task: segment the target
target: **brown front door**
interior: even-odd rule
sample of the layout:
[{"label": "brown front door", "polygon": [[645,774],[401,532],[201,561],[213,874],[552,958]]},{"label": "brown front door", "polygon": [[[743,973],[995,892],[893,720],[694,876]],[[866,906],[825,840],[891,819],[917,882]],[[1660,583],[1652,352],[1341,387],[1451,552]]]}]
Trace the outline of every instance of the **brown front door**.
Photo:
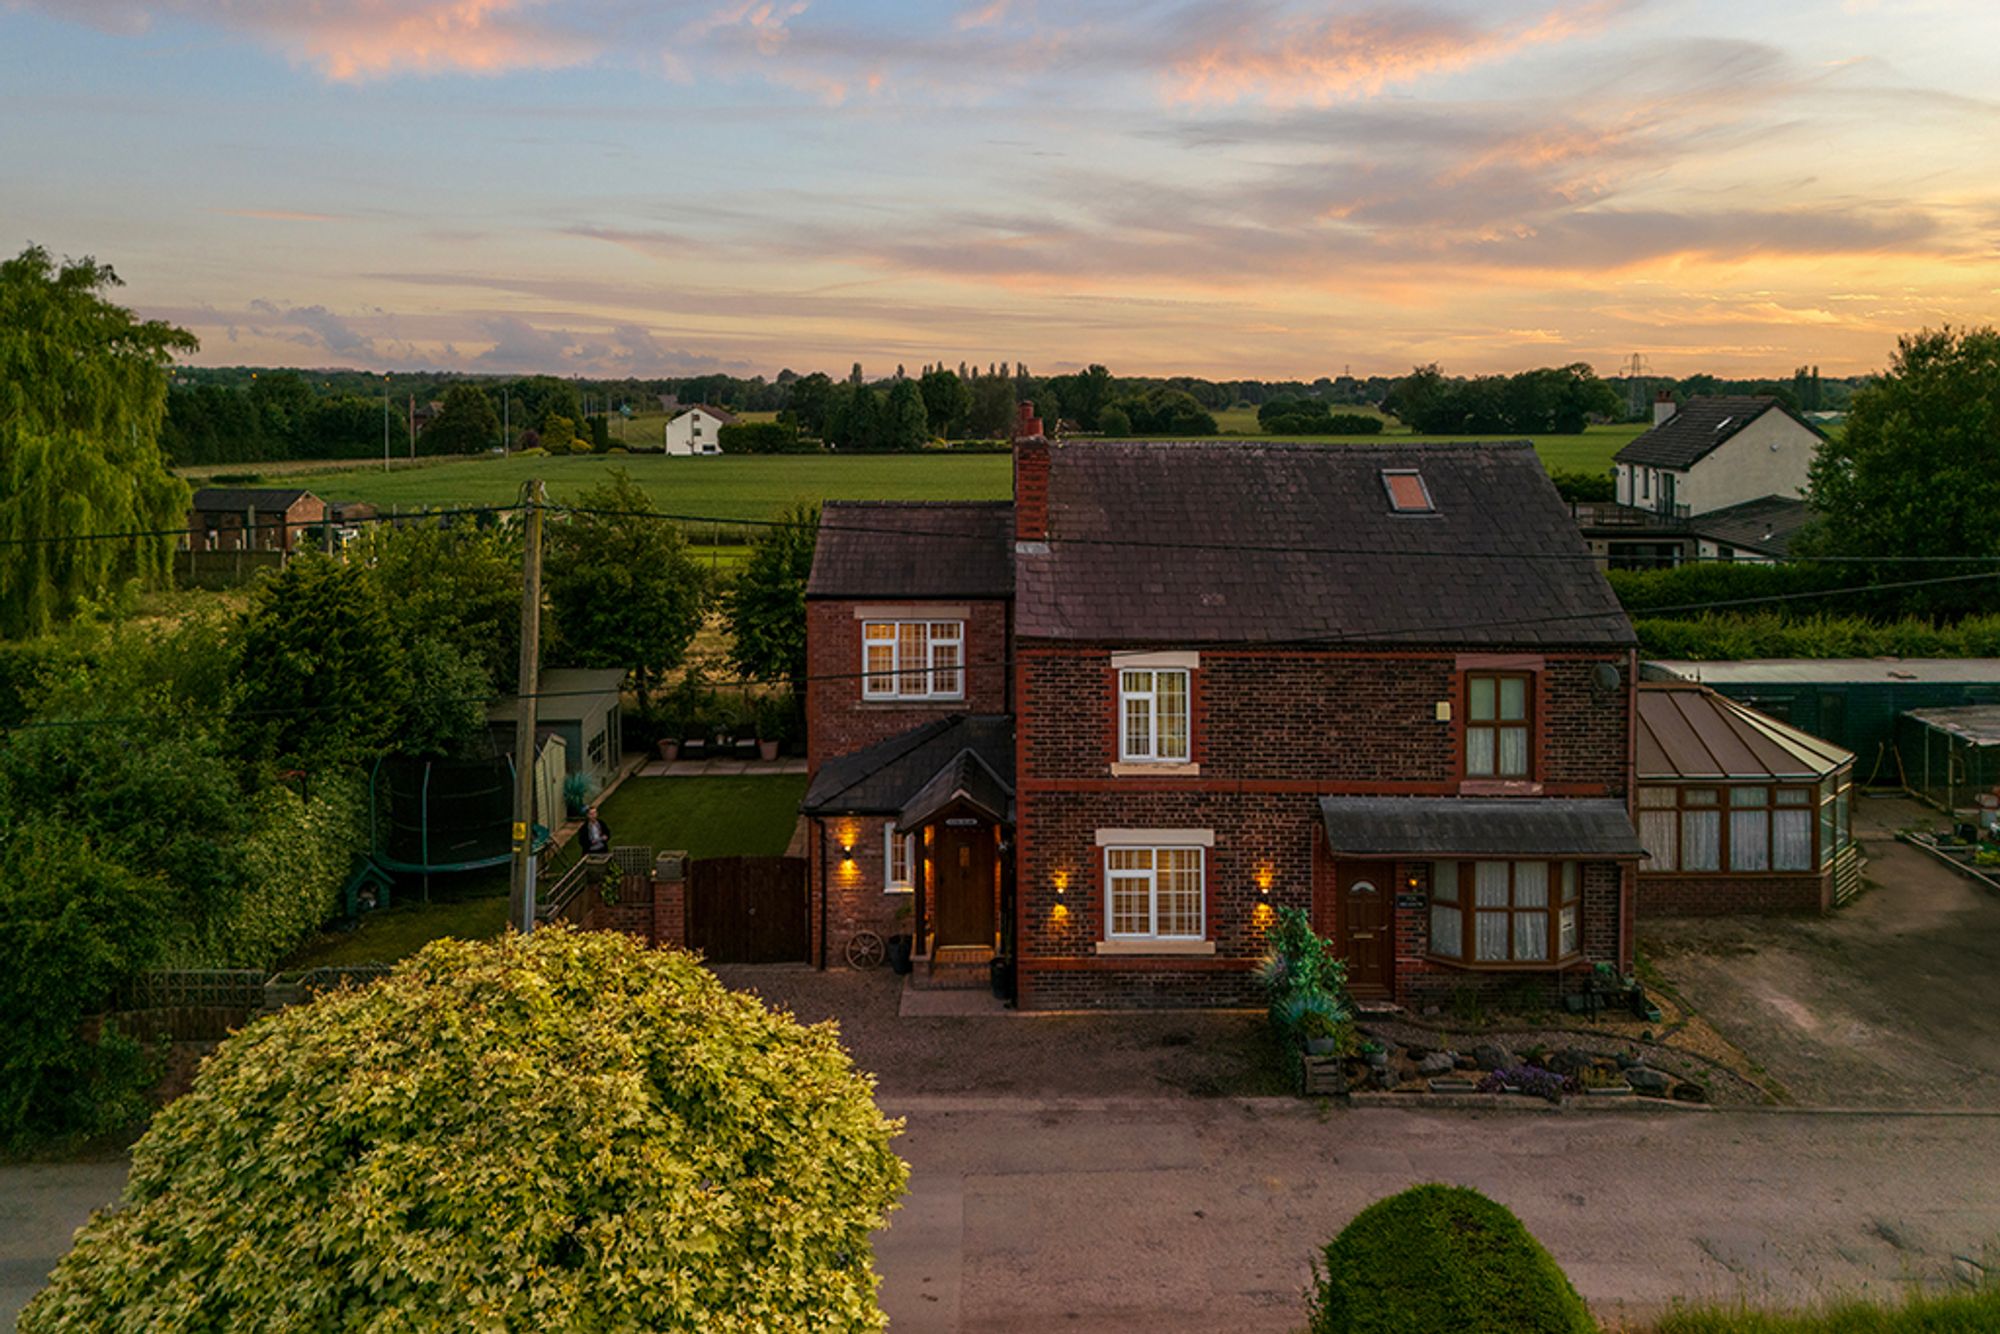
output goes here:
[{"label": "brown front door", "polygon": [[1358,995],[1387,996],[1391,990],[1393,967],[1392,885],[1394,867],[1388,863],[1343,863],[1337,873],[1340,930],[1339,947],[1348,964],[1348,989]]},{"label": "brown front door", "polygon": [[935,882],[936,928],[935,942],[939,946],[993,946],[994,938],[995,849],[990,829],[983,824],[963,825],[938,823],[929,852]]}]

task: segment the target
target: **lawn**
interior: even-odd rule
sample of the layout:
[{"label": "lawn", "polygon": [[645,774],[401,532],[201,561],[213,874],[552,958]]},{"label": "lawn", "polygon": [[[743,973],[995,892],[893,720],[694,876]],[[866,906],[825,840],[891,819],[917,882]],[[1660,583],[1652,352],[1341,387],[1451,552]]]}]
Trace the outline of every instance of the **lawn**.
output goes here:
[{"label": "lawn", "polygon": [[[794,502],[833,499],[1007,499],[1011,491],[1011,462],[1005,454],[926,453],[897,455],[728,456],[716,458],[669,458],[659,455],[464,459],[381,472],[353,467],[314,472],[271,469],[271,476],[333,498],[412,508],[512,503],[529,477],[544,479],[551,497],[562,502],[603,481],[614,467],[624,467],[665,512],[727,521],[771,519]],[[1545,465],[1553,471],[1601,472],[1609,468],[1611,455],[1643,428],[1636,426],[1593,427],[1581,435],[1539,437],[1535,443]],[[1402,435],[1349,438],[1328,443],[1404,443],[1443,438]],[[708,536],[725,540],[742,536],[725,528]],[[699,541],[704,535],[697,524],[690,535]]]},{"label": "lawn", "polygon": [[807,782],[802,774],[770,777],[636,778],[626,780],[600,807],[602,817],[612,831],[614,845],[648,845],[659,851],[684,850],[694,857],[783,854],[791,837]]}]

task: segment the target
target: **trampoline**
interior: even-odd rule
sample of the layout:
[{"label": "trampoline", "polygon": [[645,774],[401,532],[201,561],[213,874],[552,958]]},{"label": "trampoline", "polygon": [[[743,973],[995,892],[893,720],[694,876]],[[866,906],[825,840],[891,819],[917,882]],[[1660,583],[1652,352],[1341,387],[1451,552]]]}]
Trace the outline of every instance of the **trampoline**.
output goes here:
[{"label": "trampoline", "polygon": [[[410,876],[484,869],[508,864],[512,856],[514,766],[510,757],[495,755],[484,758],[436,760],[389,756],[377,761],[370,778],[370,862],[385,871]],[[531,829],[533,851],[541,851],[551,840],[550,828],[538,822]]]}]

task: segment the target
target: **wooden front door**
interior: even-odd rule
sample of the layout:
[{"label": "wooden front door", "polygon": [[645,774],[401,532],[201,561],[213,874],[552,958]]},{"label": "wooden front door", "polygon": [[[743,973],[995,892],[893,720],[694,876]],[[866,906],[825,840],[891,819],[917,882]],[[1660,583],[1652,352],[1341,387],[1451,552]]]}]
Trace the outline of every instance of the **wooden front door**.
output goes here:
[{"label": "wooden front door", "polygon": [[1348,989],[1358,995],[1385,996],[1391,993],[1394,951],[1393,910],[1393,865],[1382,863],[1342,863],[1337,872],[1340,932],[1338,944],[1348,966]]},{"label": "wooden front door", "polygon": [[994,937],[995,848],[990,828],[982,824],[966,825],[941,822],[936,826],[929,853],[935,885],[936,946],[993,946]]}]

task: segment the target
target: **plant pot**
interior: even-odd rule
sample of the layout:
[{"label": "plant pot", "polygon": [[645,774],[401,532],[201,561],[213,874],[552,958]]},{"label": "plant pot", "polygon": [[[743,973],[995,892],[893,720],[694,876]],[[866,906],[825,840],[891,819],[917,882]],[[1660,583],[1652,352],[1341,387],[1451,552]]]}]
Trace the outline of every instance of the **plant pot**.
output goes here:
[{"label": "plant pot", "polygon": [[672,762],[678,759],[681,743],[676,739],[660,738],[657,743],[660,758],[664,761]]},{"label": "plant pot", "polygon": [[912,972],[913,964],[912,960],[913,938],[908,934],[892,934],[885,941],[886,956],[893,973],[899,975],[907,975]]},{"label": "plant pot", "polygon": [[776,760],[779,755],[780,743],[776,740],[759,739],[758,745],[760,758],[767,762]]},{"label": "plant pot", "polygon": [[1316,1056],[1332,1055],[1337,1048],[1338,1040],[1333,1036],[1316,1036],[1305,1038],[1305,1047],[1308,1054]]}]

